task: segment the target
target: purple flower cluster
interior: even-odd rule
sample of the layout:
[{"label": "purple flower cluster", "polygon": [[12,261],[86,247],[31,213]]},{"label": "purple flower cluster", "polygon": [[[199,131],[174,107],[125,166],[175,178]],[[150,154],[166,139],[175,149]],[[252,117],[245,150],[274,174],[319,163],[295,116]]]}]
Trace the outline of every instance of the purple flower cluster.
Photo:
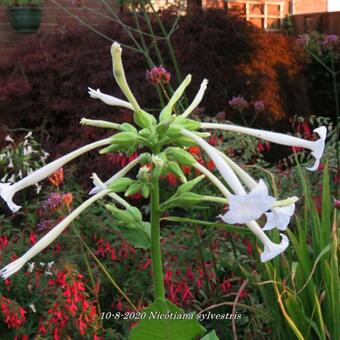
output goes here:
[{"label": "purple flower cluster", "polygon": [[169,83],[169,82],[171,78],[171,74],[162,66],[157,66],[159,67],[154,67],[150,70],[147,70],[146,73],[146,80],[150,83],[154,85],[166,84]]},{"label": "purple flower cluster", "polygon": [[255,101],[254,104],[254,108],[256,112],[260,112],[264,111],[265,107],[264,101],[262,100],[257,100],[259,101]]},{"label": "purple flower cluster", "polygon": [[322,40],[321,43],[322,47],[327,49],[331,49],[332,48],[339,43],[339,39],[338,35],[334,34],[329,34],[331,35],[324,35]]},{"label": "purple flower cluster", "polygon": [[235,96],[228,102],[230,106],[234,109],[241,111],[248,108],[249,104],[248,103],[241,95],[235,97]]},{"label": "purple flower cluster", "polygon": [[46,211],[54,211],[59,207],[62,202],[62,195],[58,193],[51,193],[43,205],[43,209]]}]

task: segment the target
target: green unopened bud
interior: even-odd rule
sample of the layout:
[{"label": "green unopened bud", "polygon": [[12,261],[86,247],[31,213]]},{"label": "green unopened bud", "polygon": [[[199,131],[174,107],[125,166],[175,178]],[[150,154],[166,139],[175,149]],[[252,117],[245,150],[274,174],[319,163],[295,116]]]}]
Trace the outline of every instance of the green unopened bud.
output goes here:
[{"label": "green unopened bud", "polygon": [[181,168],[177,163],[178,162],[170,161],[168,162],[168,166],[171,172],[172,172],[178,177],[179,177],[182,182],[185,183],[187,182],[187,180]]},{"label": "green unopened bud", "polygon": [[182,194],[182,193],[190,191],[200,182],[205,178],[205,175],[200,175],[194,179],[183,184],[178,187],[177,192],[178,194]]},{"label": "green unopened bud", "polygon": [[112,138],[112,143],[117,145],[124,146],[129,146],[135,144],[137,140],[138,136],[136,133],[130,132],[122,132],[115,134]]},{"label": "green unopened bud", "polygon": [[114,204],[106,204],[105,206],[107,210],[108,210],[112,213],[113,217],[117,220],[118,223],[126,223],[126,224],[135,222],[134,218],[133,217],[129,211],[125,210],[118,209]]},{"label": "green unopened bud", "polygon": [[124,123],[120,125],[120,128],[122,131],[135,133],[136,134],[138,133],[137,129],[132,125],[128,123]]},{"label": "green unopened bud", "polygon": [[150,189],[148,185],[147,184],[143,184],[141,188],[141,193],[144,198],[148,198],[150,193]]},{"label": "green unopened bud", "polygon": [[178,116],[175,121],[173,125],[178,126],[186,129],[192,131],[197,130],[200,128],[201,124],[202,123],[194,120],[188,119],[187,119],[181,116]]},{"label": "green unopened bud", "polygon": [[127,212],[128,212],[135,222],[141,222],[142,220],[142,215],[139,209],[135,207],[131,206],[127,208]]},{"label": "green unopened bud", "polygon": [[120,192],[125,191],[128,186],[131,185],[132,182],[135,182],[131,179],[126,177],[121,177],[123,178],[119,178],[111,183],[108,188],[114,192]]},{"label": "green unopened bud", "polygon": [[130,185],[126,191],[124,195],[127,197],[132,195],[136,193],[141,191],[142,184],[140,183],[134,183]]},{"label": "green unopened bud", "polygon": [[170,118],[161,122],[157,125],[156,132],[161,136],[165,134],[168,130],[170,126],[174,121],[176,118],[175,114],[174,116],[173,114]]},{"label": "green unopened bud", "polygon": [[156,125],[157,122],[155,117],[152,115],[143,110],[139,110],[134,112],[134,120],[137,125],[142,128],[149,128],[149,129]]},{"label": "green unopened bud", "polygon": [[122,148],[120,147],[122,146],[114,144],[100,150],[99,153],[100,154],[113,153],[118,151]]},{"label": "green unopened bud", "polygon": [[192,155],[186,151],[183,150],[179,148],[174,147],[170,147],[165,151],[167,155],[171,155],[178,163],[191,166],[196,163],[196,161]]},{"label": "green unopened bud", "polygon": [[185,192],[178,197],[178,203],[189,206],[189,205],[193,205],[201,203],[203,200],[201,195],[191,192]]},{"label": "green unopened bud", "polygon": [[191,80],[191,75],[189,74],[180,85],[173,94],[168,103],[163,109],[160,114],[159,119],[159,121],[163,121],[171,117],[173,107],[176,103],[182,96],[187,86],[190,84]]}]

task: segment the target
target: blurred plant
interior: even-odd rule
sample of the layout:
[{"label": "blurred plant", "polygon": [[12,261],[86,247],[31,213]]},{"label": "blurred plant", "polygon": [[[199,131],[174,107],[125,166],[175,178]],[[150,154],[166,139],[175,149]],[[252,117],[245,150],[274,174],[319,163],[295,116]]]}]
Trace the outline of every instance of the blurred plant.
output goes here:
[{"label": "blurred plant", "polygon": [[[7,146],[0,151],[0,167],[2,175],[1,182],[8,182],[12,184],[28,175],[38,168],[44,165],[49,154],[43,150],[40,144],[36,141],[32,135],[32,131],[26,134],[21,142],[17,143],[8,135],[5,138]],[[39,193],[42,186],[36,183],[36,192]]]},{"label": "blurred plant", "polygon": [[42,5],[43,1],[44,0],[0,0],[0,3],[8,6],[9,7],[38,7],[38,6]]}]

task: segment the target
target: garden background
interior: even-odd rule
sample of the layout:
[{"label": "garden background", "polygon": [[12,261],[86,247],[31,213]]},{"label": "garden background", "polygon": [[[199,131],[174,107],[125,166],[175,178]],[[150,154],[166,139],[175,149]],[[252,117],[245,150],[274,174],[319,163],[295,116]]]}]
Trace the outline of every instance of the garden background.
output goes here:
[{"label": "garden background", "polygon": [[[243,228],[222,225],[217,218],[222,209],[213,204],[183,209],[173,208],[166,214],[181,217],[181,221],[163,219],[161,223],[166,297],[187,312],[240,313],[243,318],[232,320],[206,320],[201,322],[208,332],[215,330],[219,339],[340,339],[340,281],[338,264],[339,190],[339,106],[338,102],[339,38],[331,33],[310,29],[302,35],[297,34],[291,19],[286,18],[282,30],[273,32],[263,31],[237,15],[230,15],[223,9],[209,9],[191,5],[187,11],[176,6],[159,11],[148,2],[136,1],[114,4],[106,2],[58,1],[47,1],[43,5],[51,16],[51,6],[57,10],[49,20],[45,18],[39,31],[27,37],[13,32],[10,41],[1,43],[0,84],[0,182],[15,181],[46,163],[92,141],[112,135],[111,131],[78,125],[82,117],[134,124],[130,110],[106,106],[88,96],[88,87],[119,97],[120,91],[112,76],[112,63],[109,53],[112,41],[118,41],[124,47],[124,65],[128,81],[141,106],[157,116],[166,99],[189,73],[193,75],[192,85],[185,91],[184,105],[193,98],[203,78],[210,79],[204,99],[194,114],[203,121],[226,122],[287,133],[306,139],[314,139],[313,129],[321,125],[328,126],[327,146],[319,168],[315,173],[307,173],[303,166],[312,159],[304,149],[282,147],[250,137],[226,132],[213,133],[208,142],[230,156],[256,177],[266,179],[274,193],[300,197],[288,230],[291,246],[283,255],[265,264],[260,263],[258,242]],[[134,242],[121,232],[102,203],[91,207],[54,243],[21,271],[0,283],[0,339],[125,339],[139,320],[123,320],[107,314],[142,311],[152,300],[150,252],[134,246]],[[85,199],[92,185],[90,176],[94,171],[101,178],[108,178],[138,156],[138,152],[128,155],[118,152],[99,155],[96,151],[82,156],[35,187],[18,193],[16,199],[23,208],[13,215],[2,201],[0,217],[0,259],[1,267],[22,254]],[[179,175],[170,170],[161,181],[161,198],[172,192],[180,182]],[[142,192],[136,192],[127,199],[148,217],[149,205]],[[208,160],[200,148],[193,146],[187,150],[200,162],[215,172],[214,163]],[[162,64],[169,78],[162,86],[150,71]],[[202,194],[214,194],[213,187],[200,185],[197,190]],[[189,180],[196,175],[194,168],[182,167]],[[8,18],[2,14],[2,24]]]}]

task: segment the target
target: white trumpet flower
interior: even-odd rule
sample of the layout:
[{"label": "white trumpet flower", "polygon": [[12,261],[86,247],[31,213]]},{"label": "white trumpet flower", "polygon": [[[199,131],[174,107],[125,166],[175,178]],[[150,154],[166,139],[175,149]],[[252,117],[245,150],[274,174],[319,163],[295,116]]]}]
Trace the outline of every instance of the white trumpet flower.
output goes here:
[{"label": "white trumpet flower", "polygon": [[[107,190],[104,190],[99,193],[93,196],[87,200],[72,212],[58,224],[52,229],[22,256],[6,266],[0,270],[0,276],[4,279],[6,279],[18,271],[31,259],[51,244],[65,229],[72,221],[76,218],[87,208],[96,201],[108,194],[111,191]],[[51,265],[48,266],[51,267]]]},{"label": "white trumpet flower", "polygon": [[0,195],[5,201],[10,209],[14,212],[18,211],[22,207],[15,204],[12,199],[15,193],[27,187],[34,185],[47,177],[60,168],[65,164],[84,153],[94,149],[111,143],[111,138],[107,138],[93,143],[88,144],[65,155],[64,156],[53,161],[39,169],[32,172],[27,176],[23,178],[17,182],[13,184],[7,183],[0,183]]},{"label": "white trumpet flower", "polygon": [[281,207],[276,207],[271,209],[271,212],[266,212],[265,214],[267,217],[267,221],[264,227],[263,226],[263,230],[271,230],[275,228],[282,230],[282,231],[286,229],[290,221],[291,216],[294,214],[295,208],[295,203],[290,205]]},{"label": "white trumpet flower", "polygon": [[208,84],[208,80],[206,79],[204,79],[201,84],[200,87],[200,88],[194,99],[187,109],[179,116],[183,117],[186,117],[190,115],[198,106],[202,100]]},{"label": "white trumpet flower", "polygon": [[[135,166],[143,159],[144,155],[142,155],[144,154],[140,155],[135,159],[133,160],[122,169],[114,175],[104,183],[105,187],[105,188],[109,185],[115,180],[124,176]],[[90,195],[95,194],[99,192],[104,188],[102,187],[94,180],[95,187],[91,189],[91,190],[89,193]]]},{"label": "white trumpet flower", "polygon": [[232,195],[228,198],[229,202],[229,211],[220,218],[225,222],[232,224],[242,224],[260,218],[263,213],[271,208],[275,200],[274,197],[268,195],[268,189],[265,183],[261,179],[254,189],[249,193],[245,195]]},{"label": "white trumpet flower", "polygon": [[88,92],[91,98],[98,99],[108,105],[113,106],[123,107],[132,110],[134,110],[132,105],[128,102],[120,99],[113,96],[108,95],[101,92],[100,89],[95,90],[89,87],[88,90]]},{"label": "white trumpet flower", "polygon": [[[237,177],[220,155],[219,151],[214,148],[201,138],[193,133],[183,129],[182,134],[191,138],[206,151],[220,173],[236,194],[237,195],[228,194],[227,196],[231,210],[228,211],[229,215],[225,218],[232,219],[234,223],[245,223],[248,227],[264,245],[264,250],[261,255],[261,261],[264,262],[268,261],[280,254],[289,246],[289,240],[285,235],[281,235],[282,238],[280,243],[276,244],[271,241],[254,219],[259,217],[272,206],[275,200],[274,198],[268,195],[268,190],[264,182],[261,180],[255,185],[248,195]],[[248,177],[248,182],[254,184]],[[234,213],[233,209],[236,209]]]},{"label": "white trumpet flower", "polygon": [[326,137],[327,133],[327,129],[324,125],[313,130],[313,132],[318,134],[320,138],[315,141],[310,141],[281,133],[265,131],[265,130],[254,129],[233,125],[228,124],[208,123],[201,123],[201,129],[216,129],[228,131],[241,133],[249,135],[271,142],[275,143],[289,146],[300,147],[308,149],[312,151],[312,155],[315,159],[314,165],[310,167],[307,167],[308,170],[313,171],[317,170],[319,166],[322,155],[324,150]]}]

